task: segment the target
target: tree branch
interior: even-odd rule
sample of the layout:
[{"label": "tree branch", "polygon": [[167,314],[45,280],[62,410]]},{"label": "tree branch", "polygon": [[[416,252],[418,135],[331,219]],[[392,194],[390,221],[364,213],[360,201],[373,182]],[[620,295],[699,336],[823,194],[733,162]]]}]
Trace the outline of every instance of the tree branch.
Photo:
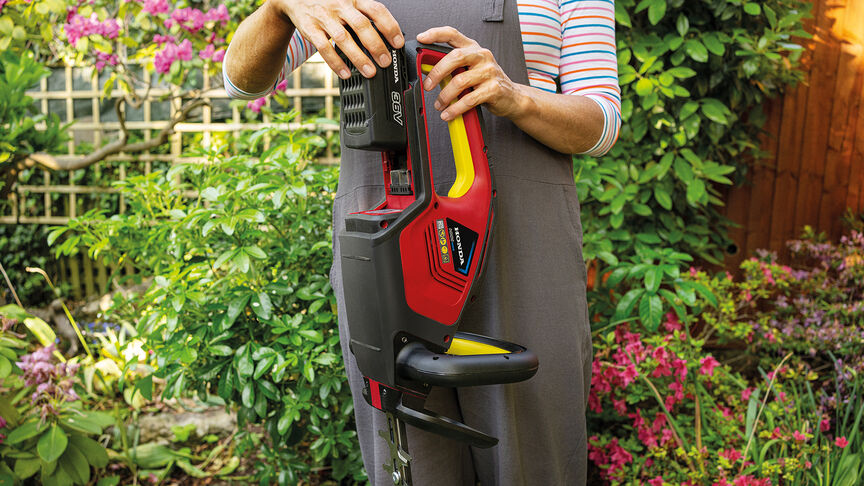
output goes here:
[{"label": "tree branch", "polygon": [[38,165],[54,171],[64,170],[69,171],[84,168],[120,152],[140,152],[149,150],[165,143],[171,135],[175,133],[174,129],[175,125],[186,120],[194,109],[209,104],[205,99],[196,99],[186,102],[176,114],[167,123],[153,139],[130,144],[128,142],[129,134],[120,105],[124,102],[124,98],[118,98],[115,107],[120,124],[121,132],[120,138],[100,148],[85,157],[55,157],[51,155],[42,153],[32,154],[25,161],[28,167]]}]

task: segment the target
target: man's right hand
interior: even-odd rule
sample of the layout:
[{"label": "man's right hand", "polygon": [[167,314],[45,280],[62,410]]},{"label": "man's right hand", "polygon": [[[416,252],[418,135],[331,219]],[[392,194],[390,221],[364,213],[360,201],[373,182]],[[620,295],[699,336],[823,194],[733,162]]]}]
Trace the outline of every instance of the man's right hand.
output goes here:
[{"label": "man's right hand", "polygon": [[[377,62],[382,67],[388,66],[392,60],[384,39],[388,40],[390,45],[399,49],[405,44],[399,25],[385,6],[374,0],[269,0],[283,16],[287,17],[304,38],[313,44],[326,62],[341,78],[346,79],[350,76],[349,69],[339,56],[331,43],[331,39],[336,45],[368,79],[377,73],[373,62]],[[361,50],[345,27],[350,27],[357,35],[362,44],[375,60],[370,60]]]}]

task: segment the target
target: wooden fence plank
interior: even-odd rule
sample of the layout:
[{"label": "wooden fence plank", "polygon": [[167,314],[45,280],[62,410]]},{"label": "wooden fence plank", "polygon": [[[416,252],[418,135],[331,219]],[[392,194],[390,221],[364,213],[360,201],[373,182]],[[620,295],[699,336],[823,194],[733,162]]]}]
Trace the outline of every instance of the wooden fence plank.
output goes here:
[{"label": "wooden fence plank", "polygon": [[799,229],[805,225],[818,226],[819,214],[825,170],[826,148],[831,117],[831,107],[836,85],[836,80],[839,61],[839,42],[834,33],[834,26],[837,21],[838,12],[845,6],[845,0],[828,0],[822,13],[816,18],[815,45],[805,117],[804,129],[801,148],[801,165],[799,177],[799,189],[795,204],[794,228]]}]

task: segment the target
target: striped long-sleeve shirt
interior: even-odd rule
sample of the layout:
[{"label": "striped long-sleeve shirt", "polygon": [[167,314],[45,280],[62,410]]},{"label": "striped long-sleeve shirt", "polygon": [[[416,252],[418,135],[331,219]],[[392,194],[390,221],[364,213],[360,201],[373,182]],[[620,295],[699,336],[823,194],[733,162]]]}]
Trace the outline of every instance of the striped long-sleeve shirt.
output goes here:
[{"label": "striped long-sleeve shirt", "polygon": [[[621,124],[620,107],[620,90],[618,82],[614,14],[614,0],[522,0],[517,3],[529,82],[532,87],[553,93],[560,92],[566,95],[581,95],[593,100],[600,106],[604,115],[604,127],[600,139],[585,154],[596,156],[604,154],[614,145]],[[256,99],[267,95],[289,74],[315,53],[315,47],[296,31],[291,40],[283,68],[274,86],[260,93],[248,93],[237,88],[223,72],[225,88],[231,97],[242,99]]]}]

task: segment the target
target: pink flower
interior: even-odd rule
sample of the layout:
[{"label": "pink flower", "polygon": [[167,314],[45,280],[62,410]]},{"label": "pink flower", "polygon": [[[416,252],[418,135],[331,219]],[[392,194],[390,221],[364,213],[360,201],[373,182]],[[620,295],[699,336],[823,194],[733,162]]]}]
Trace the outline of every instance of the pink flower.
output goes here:
[{"label": "pink flower", "polygon": [[1,415],[0,417],[0,429],[4,428],[7,426],[7,422]]},{"label": "pink flower", "polygon": [[754,389],[749,387],[744,390],[743,390],[741,394],[741,398],[742,402],[748,402],[754,390]]},{"label": "pink flower", "polygon": [[730,463],[734,463],[743,457],[741,453],[735,448],[727,450],[720,450],[718,455],[727,459]]},{"label": "pink flower", "polygon": [[776,401],[782,403],[786,401],[787,397],[786,393],[782,391],[780,391],[777,395]]},{"label": "pink flower", "polygon": [[625,400],[621,399],[622,400],[614,399],[612,400],[614,409],[621,415],[625,415],[627,411],[626,404]]},{"label": "pink flower", "polygon": [[677,330],[681,330],[683,326],[679,321],[676,313],[671,311],[666,314],[666,321],[664,325],[667,331],[671,333]]},{"label": "pink flower", "polygon": [[662,477],[658,476],[653,479],[647,481],[650,486],[662,486],[664,481]]},{"label": "pink flower", "polygon": [[114,54],[110,54],[104,53],[100,51],[96,51],[96,56],[97,60],[95,64],[96,71],[100,71],[107,65],[115,66],[119,63],[117,56]]},{"label": "pink flower", "polygon": [[153,41],[157,46],[161,46],[166,43],[176,43],[176,37],[169,35],[162,35],[158,34],[154,36]]},{"label": "pink flower", "polygon": [[703,375],[712,376],[714,369],[720,364],[714,357],[709,355],[710,356],[705,357],[700,360],[701,367],[699,372]]},{"label": "pink flower", "polygon": [[782,439],[783,435],[779,427],[774,427],[776,428],[772,431],[771,438],[772,439]]},{"label": "pink flower", "polygon": [[748,302],[752,301],[752,295],[750,291],[749,290],[745,290],[743,297],[746,302]]},{"label": "pink flower", "polygon": [[672,366],[675,371],[675,373],[682,382],[686,378],[687,374],[687,364],[686,360],[679,358],[672,362]]},{"label": "pink flower", "polygon": [[99,21],[97,14],[93,13],[90,17],[84,17],[76,13],[68,17],[67,22],[64,26],[68,42],[74,46],[80,38],[92,35],[100,35],[108,39],[113,39],[117,37],[120,28],[118,22],[114,19],[107,19],[104,21]]},{"label": "pink flower", "polygon": [[167,0],[145,0],[142,10],[152,15],[157,15],[165,13],[169,11],[171,7]]},{"label": "pink flower", "polygon": [[804,442],[807,440],[806,436],[797,430],[796,429],[793,433],[793,437],[796,441],[800,442]]},{"label": "pink flower", "polygon": [[286,79],[281,80],[276,86],[274,90],[277,91],[282,91],[286,90],[288,85],[288,80]]},{"label": "pink flower", "polygon": [[208,59],[212,58],[214,51],[214,47],[212,44],[208,44],[203,50],[199,51],[199,57],[202,59]]},{"label": "pink flower", "polygon": [[224,58],[226,51],[225,49],[220,49],[216,51],[215,51],[212,57],[212,61],[216,63],[222,62]]},{"label": "pink flower", "polygon": [[848,445],[848,441],[845,436],[844,436],[837,438],[834,443],[836,446],[842,449],[844,448]]},{"label": "pink flower", "polygon": [[266,103],[266,97],[262,97],[248,103],[247,102],[247,107],[254,112],[260,113],[261,109]]},{"label": "pink flower", "polygon": [[208,11],[205,16],[209,21],[222,22],[223,26],[227,24],[230,19],[229,13],[225,4],[221,4],[215,8]]},{"label": "pink flower", "polygon": [[820,431],[825,432],[826,432],[831,429],[830,420],[831,419],[825,418],[821,420],[820,425]]},{"label": "pink flower", "polygon": [[192,45],[189,39],[184,39],[179,45],[171,43],[166,43],[162,49],[155,54],[154,59],[154,64],[156,71],[162,74],[168,73],[176,60],[183,60],[187,61],[193,59],[193,52]]}]

